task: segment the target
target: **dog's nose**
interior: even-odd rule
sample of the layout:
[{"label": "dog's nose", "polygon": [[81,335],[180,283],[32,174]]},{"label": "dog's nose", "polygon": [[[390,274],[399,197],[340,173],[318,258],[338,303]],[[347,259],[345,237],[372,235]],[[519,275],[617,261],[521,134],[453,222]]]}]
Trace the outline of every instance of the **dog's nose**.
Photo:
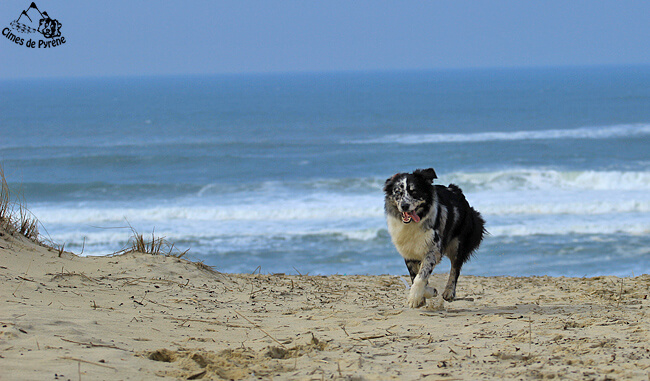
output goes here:
[{"label": "dog's nose", "polygon": [[410,206],[408,203],[401,203],[401,207],[402,211],[408,211],[408,210]]}]

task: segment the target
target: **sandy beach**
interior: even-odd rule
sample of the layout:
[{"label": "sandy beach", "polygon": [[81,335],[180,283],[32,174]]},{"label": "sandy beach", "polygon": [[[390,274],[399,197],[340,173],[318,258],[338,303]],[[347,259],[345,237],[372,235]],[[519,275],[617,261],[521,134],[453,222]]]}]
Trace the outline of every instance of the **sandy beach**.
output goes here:
[{"label": "sandy beach", "polygon": [[0,1],[0,377],[0,381],[239,380],[314,381],[509,380],[650,381],[650,104],[650,1],[417,1],[39,1]]},{"label": "sandy beach", "polygon": [[[322,276],[271,274],[225,274],[186,260],[170,256],[135,253],[103,257],[81,257],[38,245],[22,236],[2,231],[0,238],[0,380],[22,380],[263,379],[311,380],[334,379],[369,380],[400,379],[472,380],[481,379],[648,379],[650,364],[650,335],[646,312],[650,306],[650,275],[627,278],[477,277],[461,275],[457,301],[446,303],[439,296],[422,309],[406,309],[406,276]],[[436,274],[431,281],[439,288],[444,285],[445,274]]]}]

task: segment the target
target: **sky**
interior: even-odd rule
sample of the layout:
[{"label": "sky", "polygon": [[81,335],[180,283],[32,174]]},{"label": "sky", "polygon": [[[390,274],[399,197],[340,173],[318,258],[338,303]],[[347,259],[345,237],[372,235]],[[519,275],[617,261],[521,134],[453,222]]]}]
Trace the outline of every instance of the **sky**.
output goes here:
[{"label": "sky", "polygon": [[[617,0],[611,1],[524,0],[456,1],[309,0],[153,1],[149,0],[67,1],[36,0],[38,8],[60,22],[65,43],[51,48],[30,48],[18,45],[0,34],[0,79],[37,78],[288,72],[421,70],[479,68],[650,64],[650,2]],[[1,0],[0,5],[0,29],[5,30],[32,2],[28,0]],[[46,39],[40,34],[15,34],[21,37]]]}]

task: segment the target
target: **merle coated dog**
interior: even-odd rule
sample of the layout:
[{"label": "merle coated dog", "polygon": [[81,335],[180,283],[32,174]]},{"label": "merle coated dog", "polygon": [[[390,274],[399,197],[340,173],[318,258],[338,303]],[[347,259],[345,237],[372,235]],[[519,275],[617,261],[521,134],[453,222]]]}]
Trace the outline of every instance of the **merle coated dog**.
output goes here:
[{"label": "merle coated dog", "polygon": [[406,263],[412,282],[408,298],[409,307],[418,308],[425,304],[426,299],[437,295],[436,289],[428,286],[428,279],[434,268],[441,260],[444,254],[452,261],[448,282],[442,296],[446,301],[454,301],[457,281],[462,266],[479,246],[485,233],[485,222],[481,215],[469,205],[461,189],[452,183],[448,186],[433,185],[433,180],[437,178],[434,168],[416,170],[412,173],[398,173],[387,180],[384,187],[385,197],[385,211],[388,228],[392,241]]}]

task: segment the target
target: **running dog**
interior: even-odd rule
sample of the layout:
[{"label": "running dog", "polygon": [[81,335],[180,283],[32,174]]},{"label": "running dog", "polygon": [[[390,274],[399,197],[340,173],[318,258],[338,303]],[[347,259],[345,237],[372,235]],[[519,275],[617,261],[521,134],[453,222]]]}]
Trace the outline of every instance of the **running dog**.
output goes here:
[{"label": "running dog", "polygon": [[445,301],[453,301],[456,293],[456,285],[462,266],[479,246],[485,233],[485,222],[481,215],[469,205],[461,189],[452,183],[448,186],[433,185],[433,180],[437,178],[434,168],[416,170],[412,173],[399,173],[386,180],[384,188],[385,196],[385,211],[388,228],[393,244],[404,259],[412,281],[412,286],[409,292],[408,305],[412,308],[422,307],[428,298],[435,297],[437,293],[436,289],[428,286],[428,279],[434,268],[441,260],[444,254],[451,260],[451,268],[448,281],[442,296]]}]

